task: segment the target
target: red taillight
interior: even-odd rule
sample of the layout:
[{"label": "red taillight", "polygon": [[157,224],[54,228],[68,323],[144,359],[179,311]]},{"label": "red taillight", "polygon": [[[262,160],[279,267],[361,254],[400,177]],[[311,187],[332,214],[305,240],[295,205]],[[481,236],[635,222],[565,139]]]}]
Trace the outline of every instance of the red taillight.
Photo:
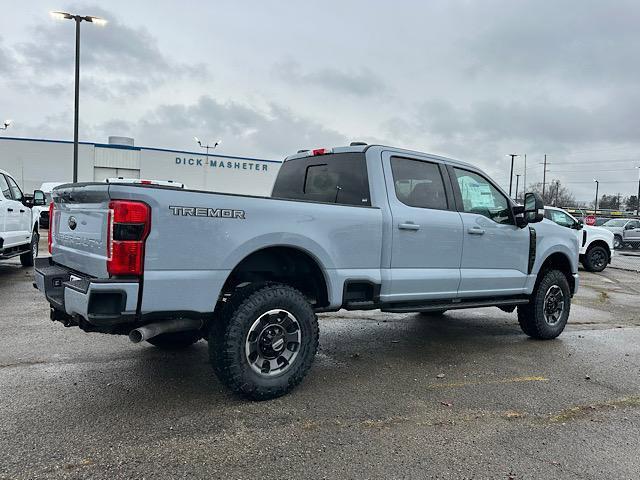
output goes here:
[{"label": "red taillight", "polygon": [[54,203],[52,202],[49,206],[49,226],[47,240],[48,246],[48,250],[51,255],[52,251],[52,243],[54,224]]},{"label": "red taillight", "polygon": [[150,230],[150,207],[143,202],[116,200],[109,203],[108,233],[107,244],[109,255],[107,261],[107,270],[110,276],[135,275],[141,275],[143,271],[144,249],[144,244]]}]

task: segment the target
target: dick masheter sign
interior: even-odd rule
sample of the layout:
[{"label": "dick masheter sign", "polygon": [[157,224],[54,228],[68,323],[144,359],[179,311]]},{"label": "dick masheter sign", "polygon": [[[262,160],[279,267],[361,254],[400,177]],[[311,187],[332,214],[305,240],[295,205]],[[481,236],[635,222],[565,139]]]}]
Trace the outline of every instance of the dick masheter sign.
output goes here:
[{"label": "dick masheter sign", "polygon": [[239,160],[217,159],[189,158],[185,157],[175,157],[175,164],[178,165],[191,166],[196,167],[239,170],[247,170],[259,172],[268,172],[268,164],[254,161]]}]

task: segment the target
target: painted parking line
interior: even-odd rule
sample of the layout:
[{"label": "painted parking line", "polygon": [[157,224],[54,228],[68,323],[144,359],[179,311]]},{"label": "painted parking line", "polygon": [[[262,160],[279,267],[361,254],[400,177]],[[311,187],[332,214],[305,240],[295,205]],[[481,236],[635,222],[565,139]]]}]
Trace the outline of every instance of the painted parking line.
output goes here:
[{"label": "painted parking line", "polygon": [[500,384],[520,383],[529,382],[546,382],[550,379],[540,376],[523,376],[521,377],[515,377],[502,379],[483,381],[454,382],[448,383],[437,383],[429,385],[429,388],[459,388],[469,386]]}]

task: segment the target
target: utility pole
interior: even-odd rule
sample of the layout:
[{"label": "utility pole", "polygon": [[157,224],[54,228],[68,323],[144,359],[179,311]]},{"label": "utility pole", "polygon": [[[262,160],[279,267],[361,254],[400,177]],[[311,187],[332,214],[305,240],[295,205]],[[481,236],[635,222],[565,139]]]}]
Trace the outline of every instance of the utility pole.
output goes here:
[{"label": "utility pole", "polygon": [[516,181],[515,196],[514,198],[517,202],[518,196],[518,191],[520,174],[516,174]]},{"label": "utility pole", "polygon": [[526,194],[527,184],[527,154],[524,154],[524,168],[523,185],[523,189]]},{"label": "utility pole", "polygon": [[509,154],[510,157],[511,155],[511,161],[510,178],[509,191],[509,195],[511,198],[512,190],[512,183],[513,177],[514,161],[515,157],[516,157],[520,156],[516,154]]},{"label": "utility pole", "polygon": [[547,154],[545,154],[544,157],[543,176],[543,178],[542,195],[544,199],[546,182],[547,162]]},{"label": "utility pole", "polygon": [[637,202],[637,206],[636,215],[640,215],[640,166],[635,168],[639,169],[638,170],[638,189]]},{"label": "utility pole", "polygon": [[598,199],[599,181],[595,179],[594,178],[594,182],[596,183],[596,192],[594,206],[594,215],[597,215]]}]

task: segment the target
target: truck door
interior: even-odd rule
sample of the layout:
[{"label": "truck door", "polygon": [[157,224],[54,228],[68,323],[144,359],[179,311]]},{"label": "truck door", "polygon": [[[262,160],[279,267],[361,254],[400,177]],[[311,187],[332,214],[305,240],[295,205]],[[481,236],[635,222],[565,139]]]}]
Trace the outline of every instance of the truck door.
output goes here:
[{"label": "truck door", "polygon": [[380,298],[383,302],[432,300],[456,297],[460,278],[460,262],[462,250],[462,223],[459,213],[455,210],[452,190],[445,168],[436,161],[387,154],[383,155],[383,168],[392,218],[392,243],[390,269],[391,281],[384,283]]},{"label": "truck door", "polygon": [[528,263],[530,236],[529,229],[516,227],[512,212],[510,200],[489,180],[479,173],[461,168],[448,166],[464,228],[461,267],[461,280],[458,295],[462,298],[515,295],[523,293],[528,269]]},{"label": "truck door", "polygon": [[631,220],[625,225],[624,230],[624,241],[632,243],[640,243],[640,221],[635,220]]},{"label": "truck door", "polygon": [[19,243],[28,243],[31,233],[31,209],[27,207],[22,203],[24,198],[23,193],[13,178],[9,176],[6,176],[14,201],[14,211],[17,229],[16,234]]},{"label": "truck door", "polygon": [[21,217],[20,216],[19,207],[24,207],[13,199],[12,189],[9,185],[8,177],[0,173],[0,190],[2,190],[2,199],[0,202],[0,230],[4,243],[4,247],[10,247],[21,243],[20,234]]}]

